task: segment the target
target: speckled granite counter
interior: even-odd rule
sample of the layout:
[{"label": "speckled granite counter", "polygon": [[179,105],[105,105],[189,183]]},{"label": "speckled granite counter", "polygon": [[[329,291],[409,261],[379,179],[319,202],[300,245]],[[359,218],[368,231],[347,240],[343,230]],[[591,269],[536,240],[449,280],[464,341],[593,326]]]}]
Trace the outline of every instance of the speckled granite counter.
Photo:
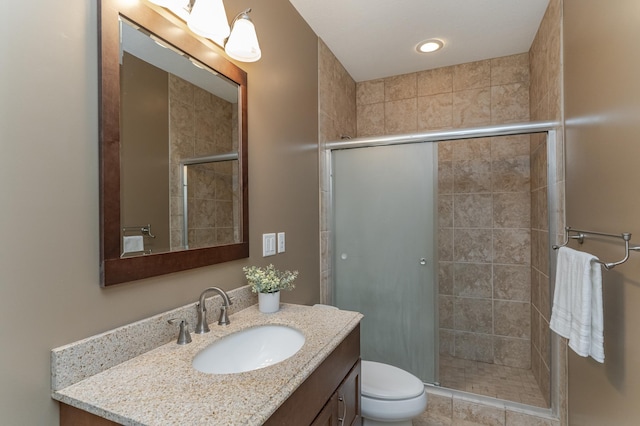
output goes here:
[{"label": "speckled granite counter", "polygon": [[[255,304],[230,316],[231,324],[226,326],[211,325],[211,332],[204,335],[192,334],[193,343],[182,346],[170,342],[61,389],[54,388],[53,399],[125,425],[260,425],[274,412],[360,322],[362,315],[354,312],[298,305],[283,304],[279,312],[272,314],[261,314]],[[238,374],[211,375],[196,371],[191,364],[193,357],[201,350],[220,337],[243,329],[262,324],[281,324],[296,328],[304,333],[306,340],[300,351],[290,358],[270,367]]]}]

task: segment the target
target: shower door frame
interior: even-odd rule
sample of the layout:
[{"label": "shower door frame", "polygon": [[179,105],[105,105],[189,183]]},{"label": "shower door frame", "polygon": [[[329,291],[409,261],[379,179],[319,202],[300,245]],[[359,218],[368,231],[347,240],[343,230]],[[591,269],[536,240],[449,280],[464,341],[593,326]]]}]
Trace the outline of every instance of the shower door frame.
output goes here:
[{"label": "shower door frame", "polygon": [[[327,215],[323,219],[327,225],[329,238],[320,238],[321,244],[327,244],[319,250],[327,257],[320,262],[328,265],[329,275],[321,278],[320,289],[321,304],[333,304],[333,292],[335,277],[332,245],[334,228],[333,213],[333,182],[332,151],[337,150],[394,145],[441,142],[446,141],[540,133],[547,133],[547,189],[549,226],[548,239],[550,291],[553,295],[556,264],[555,251],[550,248],[556,241],[559,235],[559,220],[555,220],[558,210],[557,165],[558,132],[562,129],[560,123],[553,121],[538,121],[534,122],[517,123],[469,128],[434,131],[410,134],[390,135],[333,141],[325,143],[323,155],[324,168],[321,172],[328,180],[326,187],[328,194],[323,199],[322,211]],[[566,385],[558,373],[565,370],[561,364],[560,349],[560,340],[556,333],[551,333],[551,409],[542,409],[531,406],[531,411],[558,416],[560,408],[560,387]],[[564,218],[557,218],[564,223]],[[519,407],[523,404],[513,403]],[[438,284],[436,275],[436,289]]]}]

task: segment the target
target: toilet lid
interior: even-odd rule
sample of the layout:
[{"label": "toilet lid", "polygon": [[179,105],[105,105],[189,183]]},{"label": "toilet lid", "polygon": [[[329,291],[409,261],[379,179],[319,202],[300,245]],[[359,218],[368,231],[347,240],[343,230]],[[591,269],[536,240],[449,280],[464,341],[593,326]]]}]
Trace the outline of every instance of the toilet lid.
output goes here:
[{"label": "toilet lid", "polygon": [[413,398],[422,394],[424,390],[424,385],[421,380],[409,373],[399,368],[386,364],[370,361],[362,361],[361,368],[361,374],[362,378],[361,387],[361,393],[366,396],[383,399],[396,400]]}]

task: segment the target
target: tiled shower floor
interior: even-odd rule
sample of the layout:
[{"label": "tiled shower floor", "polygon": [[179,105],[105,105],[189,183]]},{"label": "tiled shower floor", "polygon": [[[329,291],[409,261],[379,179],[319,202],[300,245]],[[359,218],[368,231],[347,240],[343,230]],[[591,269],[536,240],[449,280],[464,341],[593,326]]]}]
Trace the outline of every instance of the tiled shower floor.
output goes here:
[{"label": "tiled shower floor", "polygon": [[548,406],[531,371],[522,369],[455,358],[450,356],[440,354],[440,383],[442,387],[483,395],[544,408]]}]

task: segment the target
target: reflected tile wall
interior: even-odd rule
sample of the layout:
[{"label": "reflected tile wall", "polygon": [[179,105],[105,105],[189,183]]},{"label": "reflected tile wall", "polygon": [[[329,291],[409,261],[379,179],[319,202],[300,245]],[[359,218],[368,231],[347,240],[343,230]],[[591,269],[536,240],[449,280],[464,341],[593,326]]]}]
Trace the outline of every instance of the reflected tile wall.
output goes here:
[{"label": "reflected tile wall", "polygon": [[[184,213],[179,163],[182,159],[230,152],[237,149],[237,110],[236,106],[180,78],[170,74],[169,79],[170,107],[170,214],[171,248],[175,250],[184,247],[183,221]],[[234,223],[240,223],[239,217],[240,213],[238,199],[233,195],[237,193],[237,167],[229,162],[190,166],[188,174],[188,210],[189,220],[188,239],[190,248],[232,243],[238,240],[239,230],[234,227]]]}]

